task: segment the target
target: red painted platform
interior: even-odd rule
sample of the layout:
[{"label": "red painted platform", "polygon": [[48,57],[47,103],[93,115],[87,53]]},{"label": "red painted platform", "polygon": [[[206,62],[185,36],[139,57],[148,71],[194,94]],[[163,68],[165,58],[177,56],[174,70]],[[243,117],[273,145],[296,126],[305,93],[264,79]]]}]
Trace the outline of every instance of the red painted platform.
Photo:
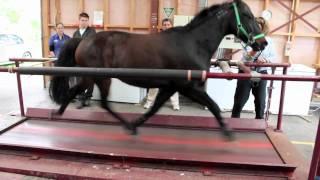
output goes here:
[{"label": "red painted platform", "polygon": [[[70,110],[65,112],[62,116],[52,117],[52,119],[48,119],[49,115],[52,110],[50,109],[28,108],[26,116],[30,118],[40,118],[46,120],[61,121],[68,121],[96,123],[109,124],[119,124],[119,121],[113,118],[109,113],[103,112],[96,112],[81,110]],[[169,128],[171,127],[178,128],[199,129],[210,130],[219,128],[217,121],[212,117],[190,116],[164,115],[155,115],[148,120],[145,125],[148,126],[165,127]],[[263,131],[266,129],[266,125],[265,121],[261,120],[251,119],[241,119],[239,122],[239,119],[227,118],[225,120],[233,129],[241,131]],[[129,120],[132,120],[140,116],[142,114],[130,113],[120,113],[123,117]]]},{"label": "red painted platform", "polygon": [[[302,170],[296,171],[297,164],[290,162],[288,154],[296,156],[291,147],[277,148],[279,141],[279,135],[265,128],[263,120],[249,120],[229,119],[230,125],[237,130],[235,134],[237,141],[232,143],[225,142],[217,129],[214,119],[210,117],[170,116],[157,115],[150,121],[148,125],[139,129],[139,136],[128,136],[123,129],[104,112],[68,111],[63,116],[50,120],[46,118],[50,110],[40,109],[29,109],[27,114],[28,119],[18,122],[0,135],[0,144],[2,151],[9,152],[16,155],[15,158],[2,157],[0,152],[0,171],[30,175],[36,173],[43,177],[63,177],[86,178],[91,176],[79,171],[77,173],[71,170],[58,173],[52,166],[61,166],[62,162],[80,164],[84,162],[95,163],[111,168],[110,173],[116,168],[131,170],[135,167],[136,179],[144,177],[146,172],[163,170],[164,174],[174,171],[181,173],[191,173],[194,177],[204,175],[213,177],[225,174],[236,177],[244,177],[256,179],[260,176],[265,179],[297,177],[302,177],[294,174]],[[36,155],[43,166],[36,165],[28,162],[30,166],[26,167],[9,165],[2,160],[15,162],[27,160],[23,158]],[[57,161],[56,164],[44,165],[43,161]],[[128,117],[137,117],[137,114],[123,114]],[[125,177],[115,173],[111,178]],[[251,123],[251,131],[245,126]],[[91,169],[89,174],[96,170]]]}]

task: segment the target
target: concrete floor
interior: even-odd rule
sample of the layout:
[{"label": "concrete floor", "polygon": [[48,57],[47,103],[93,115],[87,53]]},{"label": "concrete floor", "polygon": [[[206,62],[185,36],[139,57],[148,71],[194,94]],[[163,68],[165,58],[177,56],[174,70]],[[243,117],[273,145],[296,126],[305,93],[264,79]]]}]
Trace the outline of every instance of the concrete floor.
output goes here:
[{"label": "concrete floor", "polygon": [[[288,116],[283,116],[283,131],[288,137],[293,144],[295,144],[298,149],[309,162],[311,158],[319,117],[319,112],[313,112],[308,117]],[[52,108],[57,107],[49,98],[47,90],[43,88],[42,80],[42,76],[22,76],[23,86],[23,91],[25,106],[26,107]],[[0,92],[1,90],[0,99],[0,117],[10,114],[19,114],[19,105],[16,81],[16,76],[13,74],[2,73],[0,76]],[[212,116],[210,112],[204,109],[200,106],[196,104],[188,102],[181,103],[181,111],[173,111],[169,103],[160,110],[159,114],[186,115],[186,116],[191,115]],[[119,112],[134,112],[141,113],[145,111],[141,104],[111,103],[114,109]],[[277,115],[270,115],[270,125],[275,125],[277,117]],[[97,102],[93,102],[91,107],[87,109],[99,110],[104,111],[97,106]],[[253,118],[255,114],[249,113],[242,113],[242,117],[249,117]],[[223,117],[230,117],[230,112],[223,112]],[[67,108],[75,108],[76,104],[72,104]]]}]

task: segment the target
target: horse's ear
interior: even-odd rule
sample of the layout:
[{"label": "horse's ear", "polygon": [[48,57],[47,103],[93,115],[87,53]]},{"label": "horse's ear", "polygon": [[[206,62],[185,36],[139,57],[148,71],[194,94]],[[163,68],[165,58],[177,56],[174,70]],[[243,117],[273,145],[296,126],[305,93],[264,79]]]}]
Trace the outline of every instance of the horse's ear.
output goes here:
[{"label": "horse's ear", "polygon": [[227,0],[224,2],[229,3],[235,3],[237,4],[243,1],[241,0]]}]

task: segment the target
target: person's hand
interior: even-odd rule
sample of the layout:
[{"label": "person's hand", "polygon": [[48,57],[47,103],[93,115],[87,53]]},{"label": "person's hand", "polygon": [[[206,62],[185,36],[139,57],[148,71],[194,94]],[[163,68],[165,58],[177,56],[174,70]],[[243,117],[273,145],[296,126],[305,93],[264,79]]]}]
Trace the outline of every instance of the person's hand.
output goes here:
[{"label": "person's hand", "polygon": [[237,65],[239,69],[243,71],[245,73],[251,73],[251,71],[250,67],[249,67],[242,63],[238,63],[238,65]]},{"label": "person's hand", "polygon": [[51,58],[55,57],[55,55],[53,51],[50,51],[49,56],[49,58]]},{"label": "person's hand", "polygon": [[251,56],[255,56],[257,52],[258,51],[251,51],[247,53]]},{"label": "person's hand", "polygon": [[267,61],[263,59],[259,58],[258,58],[256,62],[256,63],[261,64],[268,62]]},{"label": "person's hand", "polygon": [[[234,73],[230,71],[225,73],[229,74],[227,75],[231,75],[234,74]],[[225,78],[230,81],[231,80],[233,80],[233,78]]]}]

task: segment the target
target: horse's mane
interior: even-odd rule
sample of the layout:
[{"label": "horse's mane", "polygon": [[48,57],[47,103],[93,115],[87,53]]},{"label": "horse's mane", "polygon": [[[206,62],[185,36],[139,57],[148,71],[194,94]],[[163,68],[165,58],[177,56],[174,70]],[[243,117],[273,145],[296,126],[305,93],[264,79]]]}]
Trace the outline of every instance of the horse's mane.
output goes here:
[{"label": "horse's mane", "polygon": [[214,5],[210,7],[204,9],[197,14],[190,23],[187,24],[186,27],[191,28],[197,27],[198,26],[205,22],[206,22],[207,19],[210,18],[216,14],[220,9],[220,7],[224,6],[230,3],[224,2],[226,3],[218,4]]},{"label": "horse's mane", "polygon": [[213,5],[209,7],[204,9],[197,14],[192,20],[193,21],[189,22],[186,26],[177,26],[169,29],[165,31],[164,32],[164,33],[173,32],[178,32],[185,31],[189,29],[192,29],[199,26],[200,25],[206,22],[207,19],[212,17],[212,16],[216,15],[216,13],[220,10],[222,6],[225,6],[231,3],[225,2],[224,3]]},{"label": "horse's mane", "polygon": [[[185,26],[177,26],[169,29],[165,31],[164,32],[164,33],[169,32],[176,32],[185,31],[189,29],[194,29],[192,28],[197,27],[206,21],[208,18],[213,16],[220,8],[220,7],[222,4],[218,4],[210,7],[206,8],[201,11],[193,18],[191,22],[190,22]],[[222,3],[224,4],[226,3]]]}]

